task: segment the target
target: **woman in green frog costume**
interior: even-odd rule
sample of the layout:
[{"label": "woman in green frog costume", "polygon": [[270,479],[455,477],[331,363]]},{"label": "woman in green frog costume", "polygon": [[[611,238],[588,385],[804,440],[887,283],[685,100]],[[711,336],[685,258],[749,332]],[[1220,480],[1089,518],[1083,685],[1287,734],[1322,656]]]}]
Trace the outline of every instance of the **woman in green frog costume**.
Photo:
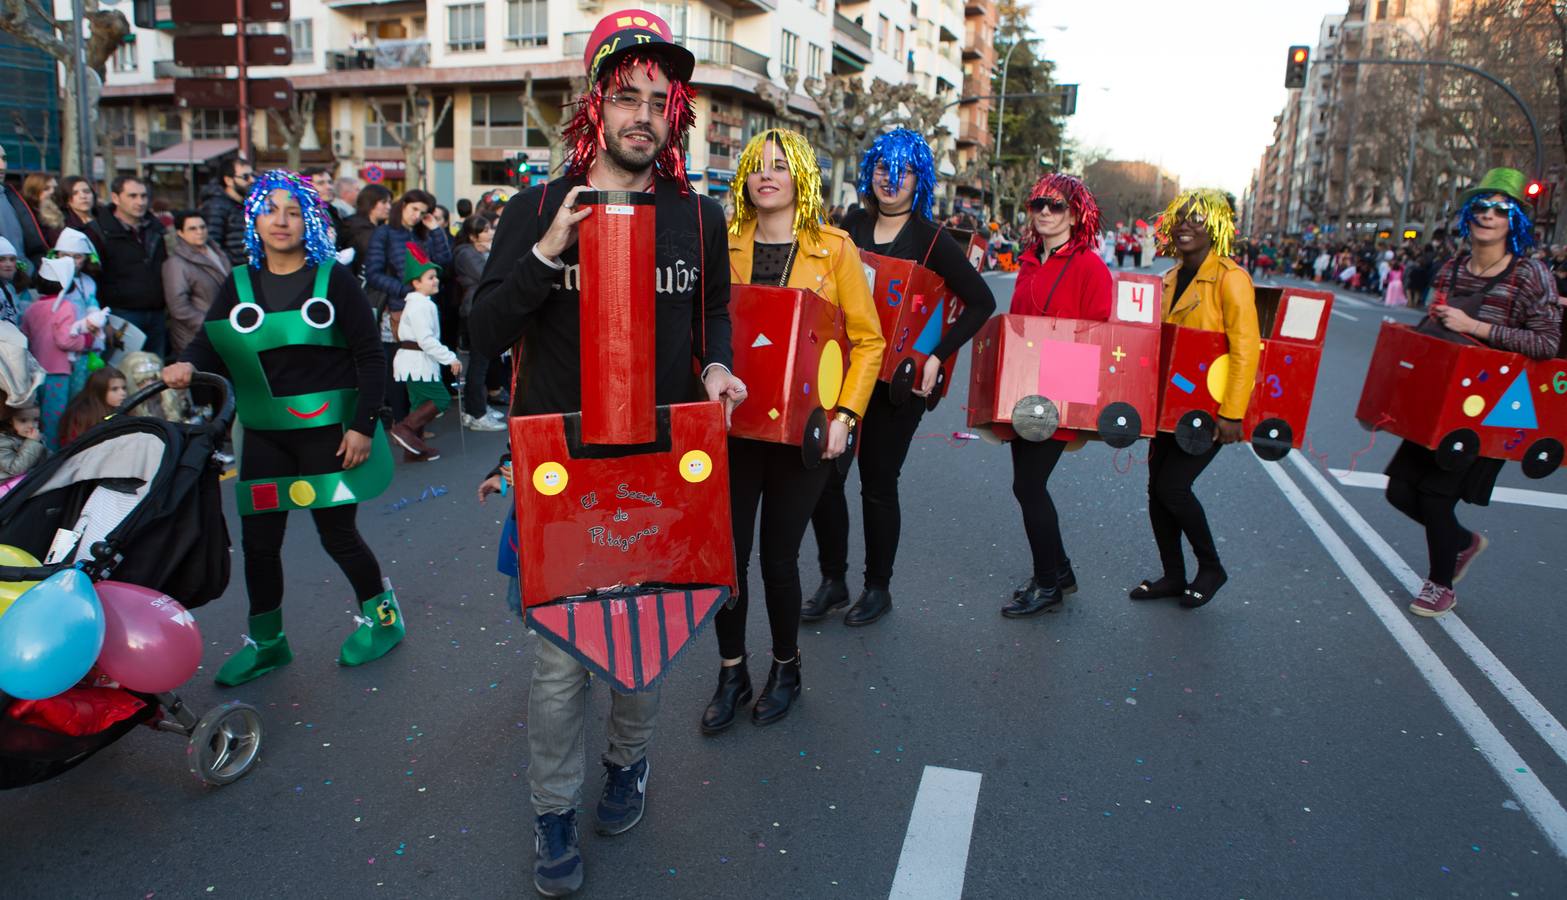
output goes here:
[{"label": "woman in green frog costume", "polygon": [[239,426],[234,431],[239,460],[237,496],[250,615],[245,643],[221,668],[215,681],[227,687],[244,683],[290,663],[293,657],[282,626],[283,567],[281,551],[289,510],[310,509],[324,549],[341,568],[355,592],[360,611],[355,628],[341,647],[340,664],[357,666],[385,655],[404,637],[404,623],[395,595],[355,524],[357,504],[380,494],[390,482],[394,462],[377,416],[383,400],[384,362],[378,329],[357,278],[335,261],[321,200],[308,183],[292,172],[268,171],[258,179],[245,204],[248,265],[235,268],[208,312],[203,328],[177,361],[163,370],[163,379],[171,388],[186,388],[195,369],[224,373],[235,385]]}]

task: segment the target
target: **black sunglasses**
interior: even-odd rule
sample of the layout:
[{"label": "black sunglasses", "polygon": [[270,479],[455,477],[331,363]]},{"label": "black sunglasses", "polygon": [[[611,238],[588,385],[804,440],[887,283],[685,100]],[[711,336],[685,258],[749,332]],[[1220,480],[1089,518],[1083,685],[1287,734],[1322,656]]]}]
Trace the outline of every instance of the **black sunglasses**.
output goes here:
[{"label": "black sunglasses", "polygon": [[1029,200],[1029,208],[1036,213],[1040,212],[1048,208],[1052,213],[1059,214],[1066,212],[1069,208],[1069,204],[1065,200],[1057,199],[1049,199],[1042,197]]}]

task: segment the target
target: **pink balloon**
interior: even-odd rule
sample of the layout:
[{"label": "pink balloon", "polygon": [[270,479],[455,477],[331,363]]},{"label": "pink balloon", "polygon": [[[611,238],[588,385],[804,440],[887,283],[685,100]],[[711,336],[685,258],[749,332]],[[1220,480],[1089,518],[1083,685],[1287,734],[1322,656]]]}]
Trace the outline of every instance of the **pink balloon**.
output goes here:
[{"label": "pink balloon", "polygon": [[104,581],[94,585],[104,609],[106,627],[103,647],[97,665],[108,675],[128,689],[150,693],[170,691],[187,681],[199,666],[203,649],[200,633],[192,616],[180,603],[157,591],[127,583]]}]

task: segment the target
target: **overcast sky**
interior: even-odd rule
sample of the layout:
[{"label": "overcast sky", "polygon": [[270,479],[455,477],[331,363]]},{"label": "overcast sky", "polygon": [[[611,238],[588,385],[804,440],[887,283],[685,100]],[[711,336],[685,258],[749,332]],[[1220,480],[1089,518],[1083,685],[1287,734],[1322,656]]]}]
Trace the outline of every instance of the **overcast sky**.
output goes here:
[{"label": "overcast sky", "polygon": [[1043,37],[1043,54],[1056,62],[1058,82],[1081,84],[1076,116],[1068,120],[1068,135],[1086,147],[1099,146],[1116,159],[1143,159],[1160,164],[1177,175],[1183,187],[1219,186],[1240,196],[1272,135],[1272,117],[1281,111],[1287,93],[1283,87],[1287,49],[1292,44],[1314,45],[1322,16],[1345,11],[1346,0],[1092,0],[1073,3],[1036,0],[1032,20],[1035,33]]}]

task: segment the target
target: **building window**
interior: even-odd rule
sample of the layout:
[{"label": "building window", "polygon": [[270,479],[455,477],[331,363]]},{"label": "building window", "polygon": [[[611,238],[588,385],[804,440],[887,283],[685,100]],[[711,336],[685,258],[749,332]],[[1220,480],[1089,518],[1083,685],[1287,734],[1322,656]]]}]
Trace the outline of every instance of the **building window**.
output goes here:
[{"label": "building window", "polygon": [[815,10],[826,15],[828,13],[832,10],[828,0],[815,0]]},{"label": "building window", "polygon": [[481,3],[466,3],[448,7],[447,51],[452,52],[464,52],[479,51],[485,49],[484,20],[485,6]]},{"label": "building window", "polygon": [[876,49],[886,52],[889,48],[888,41],[889,21],[886,15],[878,15],[876,42],[877,46]]},{"label": "building window", "polygon": [[507,149],[544,148],[549,146],[548,138],[540,128],[537,118],[529,116],[526,137],[524,133],[524,107],[520,97],[512,93],[474,94],[471,101],[471,142],[474,147]]},{"label": "building window", "polygon": [[808,46],[807,78],[820,79],[823,74],[824,48],[813,43]]},{"label": "building window", "polygon": [[208,139],[229,139],[238,137],[238,111],[227,109],[201,109],[192,111],[191,136],[193,140]]},{"label": "building window", "polygon": [[798,36],[785,29],[782,33],[782,55],[781,63],[783,76],[786,81],[797,74],[797,58]]},{"label": "building window", "polygon": [[293,63],[298,64],[311,64],[314,60],[313,33],[313,19],[294,19],[288,23],[288,36],[290,40]]},{"label": "building window", "polygon": [[123,43],[116,48],[113,57],[114,69],[119,72],[133,72],[138,68],[137,51],[137,43]]},{"label": "building window", "polygon": [[548,40],[547,9],[547,0],[507,0],[507,25],[506,40],[507,46],[515,48],[545,46]]},{"label": "building window", "polygon": [[687,4],[681,0],[678,2],[656,2],[646,5],[647,9],[664,19],[673,31],[676,42],[687,35]]},{"label": "building window", "polygon": [[731,41],[731,21],[714,13],[709,17],[709,34],[712,40],[723,42]]},{"label": "building window", "polygon": [[104,122],[114,148],[134,149],[136,145],[136,137],[134,108],[130,106],[100,106],[98,112]]},{"label": "building window", "polygon": [[398,148],[402,146],[402,136],[407,133],[406,101],[387,102],[371,99],[380,113],[379,120],[374,112],[367,111],[365,144],[366,148]]}]

